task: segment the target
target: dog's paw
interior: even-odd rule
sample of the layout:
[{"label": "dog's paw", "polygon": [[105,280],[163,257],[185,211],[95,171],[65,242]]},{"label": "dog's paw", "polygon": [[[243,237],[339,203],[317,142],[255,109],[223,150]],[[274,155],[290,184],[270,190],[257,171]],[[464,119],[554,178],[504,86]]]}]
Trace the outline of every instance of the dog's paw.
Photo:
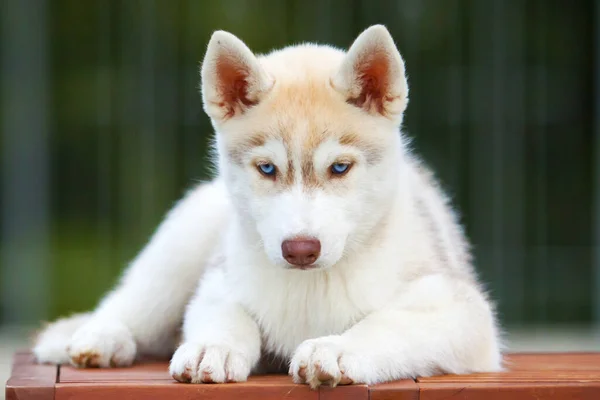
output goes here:
[{"label": "dog's paw", "polygon": [[360,367],[354,354],[350,351],[341,336],[328,336],[321,338],[306,340],[299,346],[291,360],[289,374],[293,376],[295,383],[307,383],[314,389],[323,384],[331,386],[346,385],[356,383],[364,383],[360,377]]},{"label": "dog's paw", "polygon": [[59,342],[54,343],[50,342],[43,342],[39,343],[36,343],[32,350],[33,353],[38,363],[47,364],[55,364],[60,365],[69,363],[69,358],[66,350],[67,346],[65,343]]},{"label": "dog's paw", "polygon": [[97,321],[93,320],[84,325],[74,333],[67,350],[71,365],[78,367],[115,367],[128,366],[132,364],[136,355],[136,344],[134,339],[128,328],[118,321]]},{"label": "dog's paw", "polygon": [[69,357],[67,353],[67,348],[74,333],[77,329],[89,321],[90,317],[89,314],[75,314],[69,317],[63,318],[47,324],[34,335],[33,342],[33,352],[38,363],[63,364],[69,364]]},{"label": "dog's paw", "polygon": [[170,373],[175,380],[185,383],[210,383],[241,382],[246,381],[250,373],[251,367],[247,357],[235,350],[227,346],[212,345],[208,346],[188,342],[181,345],[176,351],[172,358],[170,365]]}]

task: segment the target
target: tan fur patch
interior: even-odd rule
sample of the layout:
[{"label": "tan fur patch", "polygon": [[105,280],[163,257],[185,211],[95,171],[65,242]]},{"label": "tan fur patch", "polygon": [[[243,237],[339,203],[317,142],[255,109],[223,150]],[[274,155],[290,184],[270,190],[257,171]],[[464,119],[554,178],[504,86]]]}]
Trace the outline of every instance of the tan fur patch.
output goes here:
[{"label": "tan fur patch", "polygon": [[365,153],[368,163],[374,164],[380,161],[384,150],[381,145],[378,145],[373,139],[369,140],[364,135],[360,135],[355,133],[346,133],[341,136],[339,140],[340,144],[344,145],[351,146],[358,148]]},{"label": "tan fur patch", "polygon": [[100,354],[94,351],[86,351],[88,352],[83,352],[71,358],[72,362],[79,367],[99,367]]},{"label": "tan fur patch", "polygon": [[320,181],[317,173],[314,168],[313,159],[314,152],[324,140],[329,133],[327,129],[319,129],[319,127],[311,127],[303,143],[301,155],[301,168],[303,185],[308,188],[318,187],[321,182]]},{"label": "tan fur patch", "polygon": [[228,145],[228,155],[231,161],[240,166],[242,166],[243,162],[243,158],[244,154],[253,148],[263,146],[266,142],[268,135],[261,132],[260,132],[246,136],[241,136],[238,140],[230,142]]},{"label": "tan fur patch", "polygon": [[[287,153],[287,165],[275,165],[281,172],[276,179],[276,187],[282,190],[297,183],[298,178],[302,180],[302,185],[307,188],[322,187],[332,178],[326,171],[317,170],[313,164],[315,150],[327,139],[339,140],[342,145],[358,148],[365,156],[367,163],[374,164],[381,160],[390,141],[382,136],[378,125],[390,122],[374,120],[364,110],[348,104],[346,97],[332,86],[330,79],[343,59],[343,53],[330,49],[306,47],[305,52],[315,52],[313,57],[301,57],[294,59],[296,53],[277,53],[259,58],[269,73],[276,78],[276,83],[267,96],[242,117],[231,119],[225,133],[226,144],[231,160],[235,163],[241,164],[245,153],[254,146],[260,146],[271,140],[281,141]],[[249,132],[267,132],[255,138],[246,136]],[[380,64],[376,64],[368,73],[379,74]],[[319,63],[309,62],[310,59],[330,59],[327,63]],[[371,86],[369,94],[377,94],[377,86]]]},{"label": "tan fur patch", "polygon": [[303,157],[301,165],[302,165],[302,180],[304,187],[311,188],[318,187],[320,183],[319,179],[314,169],[311,154],[304,154]]},{"label": "tan fur patch", "polygon": [[[277,101],[270,104],[269,108],[276,114],[281,114],[281,110],[295,110],[296,114],[288,114],[280,117],[280,135],[288,151],[288,171],[283,184],[289,186],[295,183],[296,172],[292,158],[292,147],[300,146],[299,152],[300,156],[299,162],[303,187],[313,188],[322,184],[313,164],[313,153],[330,133],[327,128],[328,121],[323,117],[327,115],[326,108],[331,108],[332,98],[331,88],[310,81],[299,84],[291,84],[277,88],[276,97]],[[322,109],[322,113],[314,112]]]},{"label": "tan fur patch", "polygon": [[291,154],[289,146],[287,146],[287,156],[288,162],[286,175],[283,184],[288,187],[293,185],[295,178],[295,170],[293,162],[293,158]]}]

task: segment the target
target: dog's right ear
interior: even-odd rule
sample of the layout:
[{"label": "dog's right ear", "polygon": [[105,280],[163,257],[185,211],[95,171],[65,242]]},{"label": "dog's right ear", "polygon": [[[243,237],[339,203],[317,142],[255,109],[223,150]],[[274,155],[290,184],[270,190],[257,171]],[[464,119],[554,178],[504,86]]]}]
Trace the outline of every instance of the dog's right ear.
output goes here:
[{"label": "dog's right ear", "polygon": [[374,115],[382,115],[401,122],[403,113],[408,103],[408,86],[405,74],[404,62],[388,30],[382,25],[374,25],[364,31],[359,35],[350,48],[339,70],[333,77],[331,82],[334,88],[346,96],[348,102]]},{"label": "dog's right ear", "polygon": [[201,69],[201,89],[205,111],[214,121],[222,122],[242,114],[249,108],[257,104],[264,95],[272,88],[274,81],[260,64],[257,58],[245,44],[235,36],[225,31],[215,31],[210,39]]}]

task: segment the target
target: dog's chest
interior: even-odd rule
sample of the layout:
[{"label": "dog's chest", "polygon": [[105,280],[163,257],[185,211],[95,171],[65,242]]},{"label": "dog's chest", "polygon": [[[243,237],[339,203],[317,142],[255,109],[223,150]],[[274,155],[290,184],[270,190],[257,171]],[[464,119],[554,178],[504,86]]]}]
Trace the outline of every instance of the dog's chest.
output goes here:
[{"label": "dog's chest", "polygon": [[302,341],[317,337],[342,333],[374,307],[374,292],[365,287],[358,288],[342,276],[331,274],[307,274],[303,276],[298,274],[264,277],[259,281],[255,280],[253,286],[240,293],[240,301],[256,320],[262,332],[264,350],[279,356],[290,357]]}]

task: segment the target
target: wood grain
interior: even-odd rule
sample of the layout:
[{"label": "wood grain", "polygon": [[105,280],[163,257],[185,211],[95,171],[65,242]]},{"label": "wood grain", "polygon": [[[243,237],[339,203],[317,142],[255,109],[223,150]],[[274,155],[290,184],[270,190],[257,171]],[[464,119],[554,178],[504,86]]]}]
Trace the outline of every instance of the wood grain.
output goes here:
[{"label": "wood grain", "polygon": [[551,383],[547,384],[541,383],[512,383],[508,384],[486,383],[452,384],[436,383],[420,383],[420,400],[533,400],[559,399],[564,400],[600,400],[600,385],[596,383]]},{"label": "wood grain", "polygon": [[465,375],[446,375],[417,379],[421,400],[454,399],[458,400],[467,399],[508,399],[512,400],[531,399],[579,399],[584,400],[591,399],[600,400],[600,354],[586,353],[568,353],[540,354],[531,353],[527,354],[511,354],[506,357],[506,371],[492,374],[488,373]]},{"label": "wood grain", "polygon": [[144,381],[174,381],[169,373],[168,364],[164,362],[148,362],[141,364],[135,365],[131,367],[121,368],[97,369],[80,369],[69,366],[65,366],[61,367],[59,379],[59,383],[79,383],[102,382]]},{"label": "wood grain", "polygon": [[326,386],[321,386],[319,389],[319,400],[362,400],[369,399],[369,389],[367,385],[349,385],[347,386],[338,386],[334,388]]},{"label": "wood grain", "polygon": [[122,399],[133,400],[194,399],[228,400],[233,399],[246,399],[250,400],[259,399],[308,399],[319,400],[319,391],[311,390],[307,385],[294,385],[288,377],[281,376],[265,376],[253,378],[244,383],[216,384],[183,384],[171,381],[104,382],[76,383],[56,384],[56,400],[118,400]]},{"label": "wood grain", "polygon": [[11,376],[6,383],[5,388],[5,396],[6,400],[50,400],[54,399],[55,385],[58,371],[58,367],[51,365],[42,365],[36,364],[35,359],[32,354],[25,352],[21,352],[14,355]]},{"label": "wood grain", "polygon": [[412,380],[403,380],[399,381],[369,386],[370,398],[372,400],[419,400],[419,388],[416,382]]},{"label": "wood grain", "polygon": [[586,353],[570,353],[542,354],[528,353],[530,354],[514,354],[506,356],[506,371],[498,373],[483,373],[467,375],[444,375],[417,379],[419,384],[450,383],[541,383],[545,382],[570,383],[600,382],[600,354]]},{"label": "wood grain", "polygon": [[292,399],[334,400],[339,399],[362,400],[439,400],[444,399],[467,400],[486,400],[563,399],[600,400],[600,353],[511,354],[506,357],[506,370],[502,372],[465,375],[447,375],[399,381],[369,386],[363,385],[339,386],[335,388],[323,387],[313,391],[307,385],[296,385],[288,375],[267,375],[250,377],[249,382],[230,384],[210,384],[198,385],[177,383],[168,374],[168,361],[145,361],[128,368],[100,369],[78,369],[67,366],[59,368],[52,366],[35,364],[32,354],[22,352],[15,355],[12,375],[6,385],[7,400],[77,400],[81,399],[100,400],[153,400],[177,398],[186,399]]},{"label": "wood grain", "polygon": [[579,371],[600,371],[600,353],[514,353],[505,356],[505,363],[507,368],[512,371],[553,371],[558,370]]}]

